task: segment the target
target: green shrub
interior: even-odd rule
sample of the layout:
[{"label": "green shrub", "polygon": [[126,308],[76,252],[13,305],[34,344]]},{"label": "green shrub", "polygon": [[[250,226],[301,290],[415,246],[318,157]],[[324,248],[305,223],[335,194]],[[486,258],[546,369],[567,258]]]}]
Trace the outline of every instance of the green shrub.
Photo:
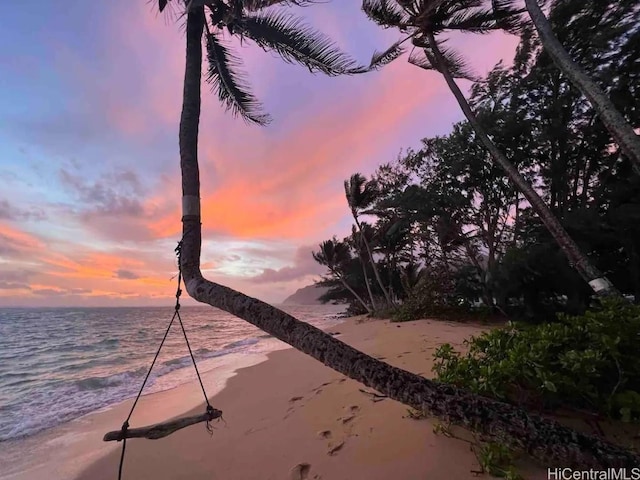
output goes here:
[{"label": "green shrub", "polygon": [[517,473],[513,465],[514,457],[514,452],[504,444],[492,442],[481,445],[479,450],[475,452],[478,460],[483,472],[495,477],[504,478],[508,480],[523,480],[523,477]]},{"label": "green shrub", "polygon": [[467,388],[477,393],[533,407],[548,408],[566,407],[590,409],[629,421],[640,421],[640,308],[620,300],[607,300],[598,308],[579,316],[559,315],[559,322],[532,326],[510,323],[505,327],[496,329],[466,341],[470,351],[465,355],[458,353],[448,344],[441,345],[435,353],[434,371],[438,380]]},{"label": "green shrub", "polygon": [[432,268],[424,271],[418,283],[411,288],[407,297],[392,315],[392,321],[400,322],[432,317],[454,318],[464,313],[468,310],[458,305],[455,297],[455,285],[451,274],[442,268]]}]

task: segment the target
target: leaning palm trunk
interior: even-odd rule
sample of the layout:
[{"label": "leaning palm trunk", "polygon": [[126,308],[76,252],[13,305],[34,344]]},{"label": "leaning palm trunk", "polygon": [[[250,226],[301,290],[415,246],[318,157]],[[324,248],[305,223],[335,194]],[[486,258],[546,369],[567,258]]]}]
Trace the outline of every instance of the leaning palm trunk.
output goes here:
[{"label": "leaning palm trunk", "polygon": [[524,195],[565,254],[569,261],[581,276],[599,296],[620,296],[619,292],[579,248],[531,185],[524,178],[493,142],[478,121],[447,67],[446,63],[433,34],[427,34],[428,41],[438,65],[438,69],[443,76],[459,104],[465,116],[473,128],[478,138],[487,149],[495,161],[502,167],[509,178]]},{"label": "leaning palm trunk", "polygon": [[371,302],[371,306],[373,311],[377,311],[377,309],[370,283],[368,274],[367,267],[362,251],[363,235],[362,231],[358,232],[352,227],[352,236],[354,240],[355,246],[362,269],[365,282],[368,294]]},{"label": "leaning palm trunk", "polygon": [[183,194],[183,242],[180,263],[187,292],[196,300],[223,310],[245,320],[335,370],[393,399],[442,419],[474,429],[490,436],[508,440],[540,459],[557,464],[595,468],[635,466],[640,464],[640,457],[618,446],[613,445],[593,436],[583,435],[537,415],[529,415],[524,409],[476,395],[446,384],[440,384],[374,359],[318,329],[291,316],[263,302],[203,278],[200,269],[201,227],[197,149],[200,103],[200,89],[202,48],[201,39],[204,17],[202,8],[195,7],[187,14],[187,43],[183,106],[180,124],[180,150]]},{"label": "leaning palm trunk", "polygon": [[[343,285],[358,301],[365,309],[370,315],[372,313],[372,309],[363,299],[347,282],[341,275],[336,275],[339,280]],[[375,306],[373,306],[374,311],[375,310]]]},{"label": "leaning palm trunk", "polygon": [[[360,223],[357,217],[357,214],[354,210],[352,213],[356,224],[360,232],[361,237],[364,244],[366,248],[376,280],[386,300],[388,307],[392,307],[393,303],[389,294],[387,290],[384,285],[376,264],[373,257],[372,251],[370,247],[369,243],[364,233]],[[373,295],[372,300],[373,302]]]},{"label": "leaning palm trunk", "polygon": [[359,258],[362,268],[365,282],[373,311],[376,311],[377,309],[373,293],[371,287],[369,279],[369,275],[367,271],[367,266],[365,260],[359,251]]},{"label": "leaning palm trunk", "polygon": [[622,151],[630,160],[636,172],[640,173],[640,136],[636,135],[634,130],[603,91],[570,56],[553,32],[551,25],[536,0],[525,0],[526,7],[538,33],[545,50],[553,60],[556,65],[585,96],[589,101],[598,114],[603,123],[620,147]]}]

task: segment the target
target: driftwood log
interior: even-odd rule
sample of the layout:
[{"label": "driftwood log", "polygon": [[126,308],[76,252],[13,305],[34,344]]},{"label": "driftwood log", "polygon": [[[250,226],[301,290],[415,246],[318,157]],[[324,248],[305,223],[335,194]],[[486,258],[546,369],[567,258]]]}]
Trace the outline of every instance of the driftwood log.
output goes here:
[{"label": "driftwood log", "polygon": [[212,411],[203,414],[181,418],[148,426],[137,428],[130,428],[125,431],[122,430],[112,431],[105,434],[102,441],[120,441],[125,438],[138,438],[157,439],[165,437],[181,429],[195,424],[212,420],[222,416],[222,411],[214,409]]}]

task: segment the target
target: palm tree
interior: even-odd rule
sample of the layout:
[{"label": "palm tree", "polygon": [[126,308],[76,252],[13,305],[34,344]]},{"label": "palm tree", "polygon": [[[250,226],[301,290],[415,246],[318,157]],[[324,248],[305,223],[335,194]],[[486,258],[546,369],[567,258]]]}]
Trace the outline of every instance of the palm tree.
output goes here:
[{"label": "palm tree", "polygon": [[[344,187],[346,199],[356,225],[361,233],[363,229],[359,220],[359,213],[363,210],[371,206],[377,197],[377,188],[375,182],[368,181],[364,176],[359,173],[354,173],[349,180],[344,180]],[[393,305],[390,295],[383,283],[378,269],[374,259],[371,247],[366,235],[362,235],[361,237],[367,251],[376,280],[386,300],[388,307]]]},{"label": "palm tree", "polygon": [[[368,313],[372,313],[371,308],[349,284],[344,273],[344,266],[351,258],[349,252],[349,247],[344,243],[339,241],[335,238],[323,242],[319,245],[320,251],[312,253],[313,258],[320,264],[326,266],[334,277],[361,303]],[[365,279],[367,278],[365,272]]]},{"label": "palm tree", "polygon": [[419,284],[428,274],[428,272],[426,268],[412,261],[403,267],[401,269],[400,273],[401,283],[406,297],[411,297]]},{"label": "palm tree", "polygon": [[365,259],[363,254],[364,244],[364,239],[365,233],[357,229],[356,225],[352,225],[352,239],[355,250],[356,249],[358,256],[362,269],[365,282],[373,311],[377,310],[373,293],[371,288],[367,266],[367,263]]},{"label": "palm tree", "polygon": [[394,279],[397,278],[398,270],[398,262],[400,254],[406,249],[410,232],[411,225],[410,221],[395,214],[389,216],[383,217],[378,221],[376,235],[378,245],[380,250],[383,254],[388,268],[388,290],[394,300],[397,301],[397,293],[394,287]]},{"label": "palm tree", "polygon": [[[545,50],[553,60],[556,65],[583,94],[587,98],[605,126],[609,131],[624,153],[631,161],[636,172],[640,173],[640,137],[599,86],[591,79],[580,65],[574,61],[553,32],[551,25],[541,8],[537,0],[525,0],[526,9],[539,35],[540,40]],[[513,8],[511,4],[514,0],[497,0],[502,4],[502,8],[506,7]]]},{"label": "palm tree", "polygon": [[[467,426],[487,435],[511,440],[542,459],[562,461],[564,465],[581,465],[595,467],[631,466],[640,463],[638,456],[598,438],[581,434],[537,415],[530,415],[520,408],[466,392],[451,385],[440,384],[390,365],[361,352],[317,328],[305,323],[270,305],[204,278],[200,270],[201,232],[198,137],[201,96],[202,39],[205,28],[205,10],[215,13],[224,4],[219,0],[208,2],[194,0],[186,5],[186,61],[179,137],[182,183],[183,236],[180,253],[180,266],[187,292],[194,299],[223,310],[250,323],[337,371],[400,402],[453,423]],[[271,44],[281,44],[280,51],[286,52],[285,59],[294,59],[315,70],[336,73],[351,65],[324,40],[309,41],[308,30],[293,28],[289,22],[288,27],[277,34],[268,28]],[[223,103],[237,105],[233,111],[252,121],[264,119],[246,116],[247,94],[241,95],[236,75],[231,74],[230,55],[215,45],[207,25],[207,43],[210,63],[209,78],[214,81]],[[262,7],[282,2],[275,0],[230,0],[230,5],[240,5],[241,16],[227,17],[234,20],[230,25],[249,25],[243,19]],[[159,0],[160,10],[167,6],[167,0]],[[273,18],[271,12],[257,18]],[[239,32],[233,26],[229,31]]]},{"label": "palm tree", "polygon": [[[447,31],[485,33],[499,29],[516,30],[519,26],[517,12],[504,2],[490,2],[486,0],[363,0],[362,8],[369,18],[383,27],[394,27],[407,36],[394,44],[384,53],[387,58],[396,59],[404,52],[403,43],[411,38],[414,48],[409,57],[409,62],[424,69],[437,71],[442,75],[479,140],[515,185],[524,195],[576,270],[599,296],[620,296],[619,292],[580,249],[532,186],[525,179],[491,139],[475,115],[455,81],[456,78],[477,80],[459,53],[436,39],[437,34]],[[378,67],[372,64],[371,69]]]}]

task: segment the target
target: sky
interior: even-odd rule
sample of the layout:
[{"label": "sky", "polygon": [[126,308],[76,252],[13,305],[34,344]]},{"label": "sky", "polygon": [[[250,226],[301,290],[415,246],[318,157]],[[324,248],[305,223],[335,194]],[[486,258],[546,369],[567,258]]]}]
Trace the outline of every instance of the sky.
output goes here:
[{"label": "sky", "polygon": [[[178,128],[184,67],[184,30],[180,21],[156,11],[155,5],[144,0],[114,0],[107,2],[67,1],[63,8],[45,0],[22,0],[3,7],[3,27],[0,31],[0,306],[117,306],[172,305],[177,271],[174,249],[181,233],[181,198],[178,144]],[[235,50],[243,60],[253,90],[274,120],[268,127],[251,126],[225,112],[208,85],[204,85],[199,144],[203,234],[202,271],[206,278],[275,304],[302,286],[312,283],[325,271],[310,256],[321,241],[350,232],[351,220],[344,195],[343,181],[357,171],[369,176],[382,163],[393,161],[401,150],[418,146],[422,138],[449,133],[452,124],[463,117],[441,76],[406,63],[406,56],[377,72],[353,77],[326,78],[246,43]],[[398,37],[395,32],[374,26],[359,10],[359,2],[337,0],[294,11],[361,63],[367,63],[374,50],[382,50]],[[479,75],[487,73],[501,58],[510,64],[518,39],[496,33],[484,36],[466,35],[452,38]],[[468,81],[459,82],[466,92]]]}]

